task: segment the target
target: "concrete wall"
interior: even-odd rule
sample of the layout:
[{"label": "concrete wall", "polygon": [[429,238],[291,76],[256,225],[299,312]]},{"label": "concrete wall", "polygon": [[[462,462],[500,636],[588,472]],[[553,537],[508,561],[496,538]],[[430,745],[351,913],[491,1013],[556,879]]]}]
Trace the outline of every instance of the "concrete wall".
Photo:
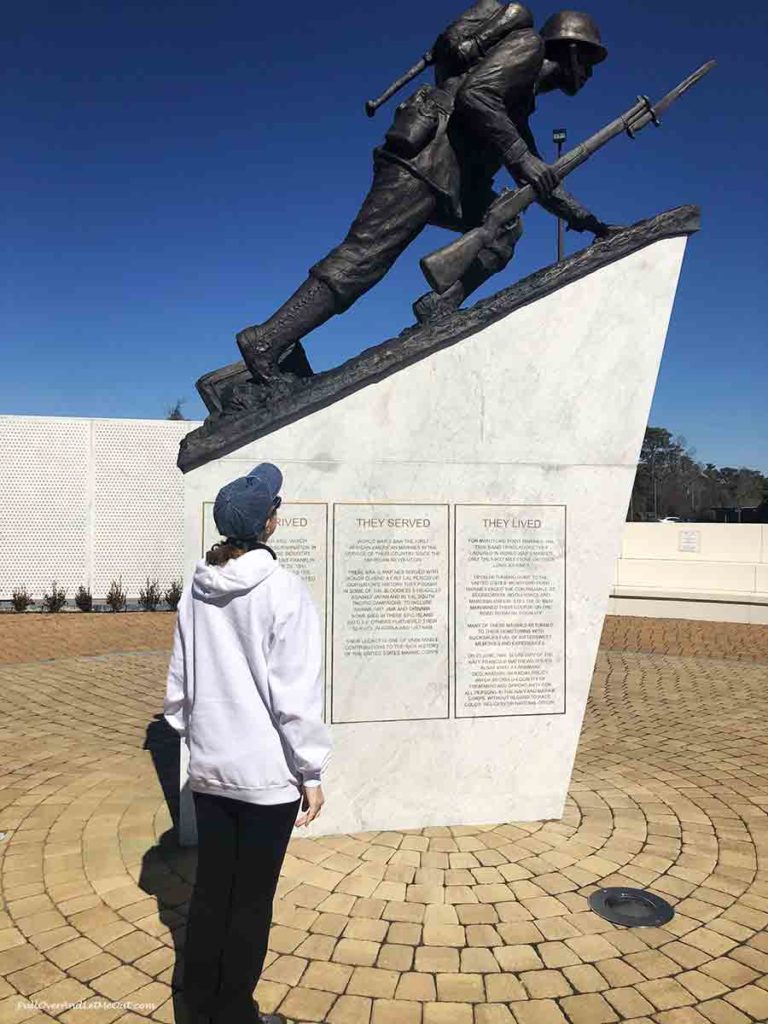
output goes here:
[{"label": "concrete wall", "polygon": [[157,578],[164,588],[180,575],[183,562],[183,477],[175,465],[179,441],[197,423],[165,421],[19,416],[0,416],[0,479],[2,483],[2,514],[0,518],[0,600],[8,600],[16,587],[25,586],[38,601],[55,580],[71,600],[80,584],[90,587],[96,600],[105,597],[112,579],[120,578],[130,598],[136,598],[147,577]]},{"label": "concrete wall", "polygon": [[752,524],[703,524],[631,523],[625,527],[620,558],[617,562],[609,609],[611,613],[761,623],[768,623],[768,525]]}]

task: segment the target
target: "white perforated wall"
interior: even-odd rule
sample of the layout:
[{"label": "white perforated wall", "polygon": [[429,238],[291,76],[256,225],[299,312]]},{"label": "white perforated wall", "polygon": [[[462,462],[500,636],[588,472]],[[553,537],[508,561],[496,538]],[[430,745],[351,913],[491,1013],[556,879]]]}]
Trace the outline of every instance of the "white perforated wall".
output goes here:
[{"label": "white perforated wall", "polygon": [[148,425],[139,421],[101,420],[93,423],[94,449],[94,470],[97,483],[93,530],[95,551],[98,555],[94,562],[93,589],[95,594],[105,594],[115,573],[121,573],[123,585],[129,594],[137,594],[147,577],[157,578],[164,585],[179,576],[183,558],[182,551],[183,494],[182,475],[175,465],[179,440],[190,428],[188,424],[162,423]]},{"label": "white perforated wall", "polygon": [[24,417],[1,417],[0,422],[0,478],[2,482],[2,514],[0,518],[0,596],[6,598],[18,586],[25,586],[37,597],[49,588],[54,579],[71,592],[87,578],[89,558],[88,530],[89,510],[89,465],[90,431],[88,422],[83,420]]},{"label": "white perforated wall", "polygon": [[0,599],[9,599],[14,588],[25,585],[38,600],[54,580],[67,589],[70,600],[80,583],[91,587],[95,599],[103,599],[112,580],[121,577],[129,597],[136,597],[147,576],[157,578],[164,587],[183,572],[183,482],[175,463],[180,438],[200,424],[189,421],[109,420],[11,416],[0,416],[0,478],[2,482],[2,514],[0,518]]}]

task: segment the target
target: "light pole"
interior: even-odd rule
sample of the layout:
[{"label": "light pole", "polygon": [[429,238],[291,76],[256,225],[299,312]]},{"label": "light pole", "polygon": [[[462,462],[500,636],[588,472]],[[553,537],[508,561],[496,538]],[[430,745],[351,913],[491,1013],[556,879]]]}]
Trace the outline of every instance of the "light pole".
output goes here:
[{"label": "light pole", "polygon": [[[557,224],[557,262],[562,261],[564,257],[564,234],[565,224],[563,220],[558,219]],[[553,129],[553,141],[557,147],[557,159],[561,158],[563,145],[567,137],[567,131],[563,128]]]}]

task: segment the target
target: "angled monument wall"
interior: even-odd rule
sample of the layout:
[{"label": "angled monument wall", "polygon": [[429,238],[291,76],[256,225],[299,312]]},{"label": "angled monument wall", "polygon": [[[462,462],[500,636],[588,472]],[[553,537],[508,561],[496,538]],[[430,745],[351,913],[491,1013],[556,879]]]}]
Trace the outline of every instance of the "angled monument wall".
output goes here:
[{"label": "angled monument wall", "polygon": [[325,711],[336,749],[324,782],[326,805],[310,834],[557,818],[565,801],[643,433],[645,429],[688,233],[681,230],[614,259],[354,392],[186,472],[185,483],[187,571],[216,538],[210,507],[219,487],[266,459],[284,470],[284,503],[274,547],[310,584],[326,627]]}]

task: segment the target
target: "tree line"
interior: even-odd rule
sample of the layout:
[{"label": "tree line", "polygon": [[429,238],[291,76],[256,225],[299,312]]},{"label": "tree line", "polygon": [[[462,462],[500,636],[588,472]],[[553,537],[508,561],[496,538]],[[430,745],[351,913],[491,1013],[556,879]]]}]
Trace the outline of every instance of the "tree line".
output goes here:
[{"label": "tree line", "polygon": [[645,433],[628,513],[629,521],[655,521],[669,516],[691,521],[768,522],[768,477],[759,471],[743,467],[721,467],[695,459],[695,449],[689,448],[684,437],[674,436],[666,428],[648,427]]}]

